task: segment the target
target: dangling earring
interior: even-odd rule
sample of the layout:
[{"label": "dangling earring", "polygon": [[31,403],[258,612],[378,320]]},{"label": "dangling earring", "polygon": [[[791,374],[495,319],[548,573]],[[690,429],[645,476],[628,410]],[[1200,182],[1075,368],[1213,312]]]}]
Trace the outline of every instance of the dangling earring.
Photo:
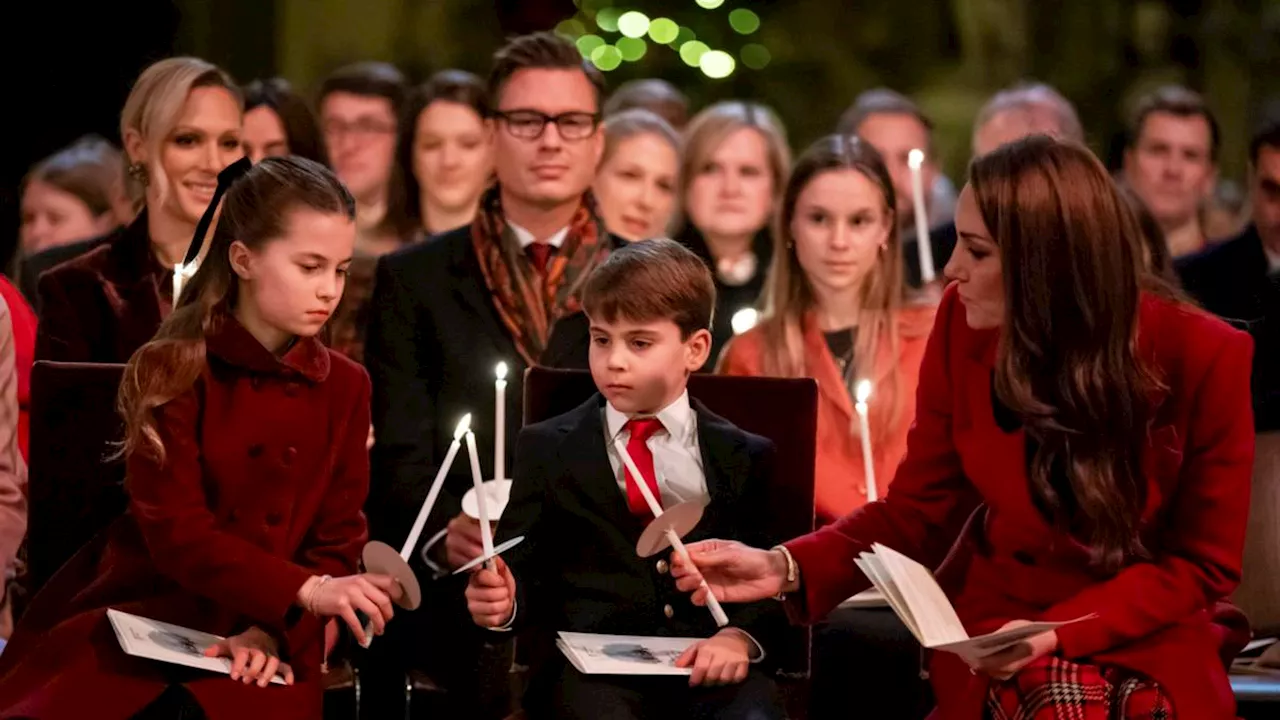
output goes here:
[{"label": "dangling earring", "polygon": [[127,172],[129,177],[144,186],[149,185],[149,177],[145,166],[142,163],[136,162],[128,165]]}]

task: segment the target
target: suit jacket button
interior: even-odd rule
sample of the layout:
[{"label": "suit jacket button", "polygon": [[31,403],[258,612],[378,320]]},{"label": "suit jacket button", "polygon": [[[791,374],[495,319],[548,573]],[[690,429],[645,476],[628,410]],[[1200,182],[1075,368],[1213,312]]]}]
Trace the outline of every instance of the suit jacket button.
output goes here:
[{"label": "suit jacket button", "polygon": [[671,619],[674,615],[674,608],[669,604],[665,604],[663,610],[663,612],[666,618]]},{"label": "suit jacket button", "polygon": [[659,559],[656,564],[656,569],[658,573],[663,574],[667,573],[669,569],[668,562],[664,559]]},{"label": "suit jacket button", "polygon": [[264,450],[264,446],[261,444],[255,444],[250,446],[248,450],[248,457],[255,459],[261,456]]},{"label": "suit jacket button", "polygon": [[297,455],[297,449],[291,446],[285,449],[282,458],[283,465],[287,467],[292,465]]}]

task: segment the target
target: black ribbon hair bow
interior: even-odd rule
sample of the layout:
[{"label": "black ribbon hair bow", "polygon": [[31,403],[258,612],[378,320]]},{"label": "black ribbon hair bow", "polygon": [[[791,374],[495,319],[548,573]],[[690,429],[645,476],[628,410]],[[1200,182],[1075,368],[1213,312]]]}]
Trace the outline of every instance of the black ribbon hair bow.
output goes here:
[{"label": "black ribbon hair bow", "polygon": [[205,237],[216,213],[221,200],[226,190],[247,172],[252,166],[251,160],[245,156],[224,168],[218,175],[215,192],[206,210],[197,224],[194,235],[183,262],[184,267],[191,267],[200,254]]}]

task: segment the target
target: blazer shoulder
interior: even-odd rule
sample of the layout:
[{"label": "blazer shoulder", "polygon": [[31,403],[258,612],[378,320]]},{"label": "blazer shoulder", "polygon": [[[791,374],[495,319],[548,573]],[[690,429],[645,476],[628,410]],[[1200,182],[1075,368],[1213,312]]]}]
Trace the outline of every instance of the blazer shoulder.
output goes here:
[{"label": "blazer shoulder", "polygon": [[471,228],[467,225],[428,238],[420,242],[406,246],[386,255],[380,260],[380,264],[392,271],[408,269],[416,272],[426,269],[440,267],[446,263],[448,258],[455,256],[470,244]]},{"label": "blazer shoulder", "polygon": [[344,386],[354,386],[369,385],[371,381],[367,371],[363,366],[338,351],[326,347],[325,350],[328,355],[330,367],[330,379]]},{"label": "blazer shoulder", "polygon": [[[591,397],[577,407],[555,416],[533,423],[524,426],[521,430],[521,434],[528,434],[534,437],[549,439],[555,438],[575,429],[587,422],[594,420],[600,423],[599,416],[601,409],[601,396],[595,392]],[[592,418],[590,413],[595,413],[596,417]]]}]

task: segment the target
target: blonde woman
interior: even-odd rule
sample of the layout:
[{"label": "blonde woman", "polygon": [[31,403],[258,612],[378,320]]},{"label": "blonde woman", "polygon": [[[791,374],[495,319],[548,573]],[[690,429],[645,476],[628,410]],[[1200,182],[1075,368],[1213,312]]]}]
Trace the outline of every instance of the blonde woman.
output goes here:
[{"label": "blonde woman", "polygon": [[768,229],[790,166],[790,155],[783,126],[771,109],[761,104],[740,101],[727,101],[707,107],[690,122],[683,135],[679,193],[684,228],[675,237],[700,255],[711,266],[716,282],[717,300],[712,331],[713,341],[709,363],[713,363],[733,332],[733,316],[754,307],[763,288],[773,249]]},{"label": "blonde woman", "polygon": [[867,490],[858,420],[854,408],[854,388],[860,380],[870,380],[873,390],[869,411],[877,494],[882,497],[905,450],[907,429],[912,423],[919,366],[933,314],[932,306],[906,306],[894,191],[884,163],[872,146],[852,136],[832,135],[818,141],[801,156],[786,185],[775,232],[774,262],[763,297],[763,316],[759,325],[729,342],[718,369],[725,374],[816,378],[820,389],[815,496],[818,521],[824,525],[866,503]]},{"label": "blonde woman", "polygon": [[648,110],[637,108],[609,116],[604,121],[605,149],[593,188],[602,218],[609,232],[630,242],[665,236],[675,208],[677,174],[679,170],[679,137],[666,120]]},{"label": "blonde woman", "polygon": [[143,71],[126,101],[121,118],[121,132],[127,156],[130,190],[144,208],[131,224],[94,249],[45,273],[38,283],[41,311],[36,350],[37,359],[91,362],[125,362],[139,346],[149,341],[172,306],[172,268],[182,260],[199,220],[213,196],[219,171],[241,157],[242,100],[236,85],[223,70],[198,58],[183,57],[161,60]]}]

